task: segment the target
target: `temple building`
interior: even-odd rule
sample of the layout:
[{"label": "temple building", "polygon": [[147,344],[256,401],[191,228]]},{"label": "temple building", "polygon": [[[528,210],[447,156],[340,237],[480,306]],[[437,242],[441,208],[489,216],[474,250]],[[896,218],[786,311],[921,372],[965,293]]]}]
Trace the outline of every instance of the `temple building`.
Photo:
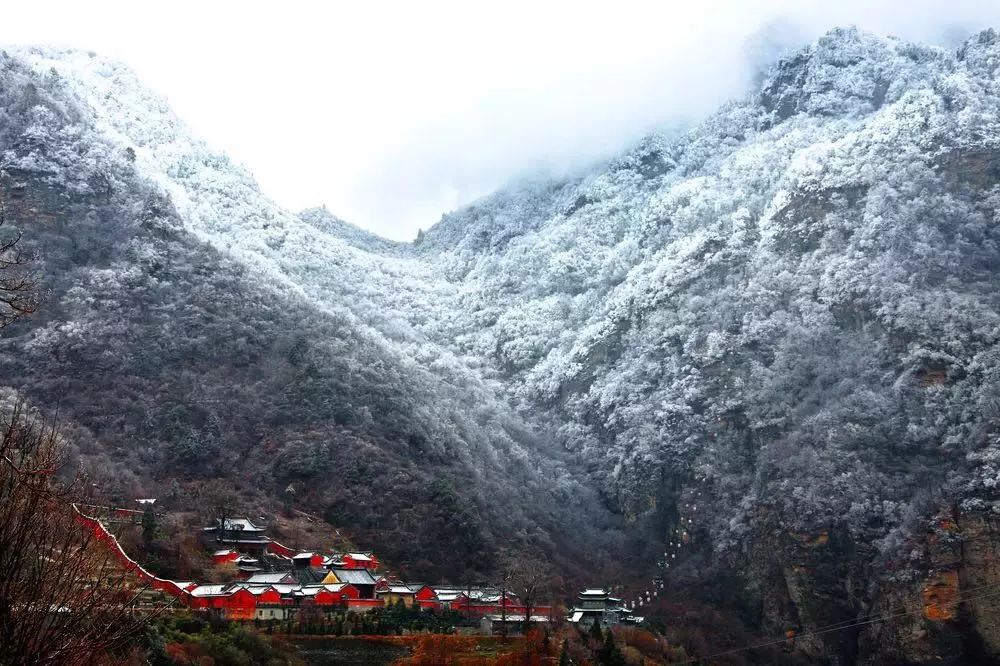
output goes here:
[{"label": "temple building", "polygon": [[578,605],[571,609],[568,621],[584,627],[589,627],[597,620],[603,627],[633,622],[632,611],[624,606],[621,599],[610,596],[609,591],[602,588],[590,588],[582,591],[578,598]]}]

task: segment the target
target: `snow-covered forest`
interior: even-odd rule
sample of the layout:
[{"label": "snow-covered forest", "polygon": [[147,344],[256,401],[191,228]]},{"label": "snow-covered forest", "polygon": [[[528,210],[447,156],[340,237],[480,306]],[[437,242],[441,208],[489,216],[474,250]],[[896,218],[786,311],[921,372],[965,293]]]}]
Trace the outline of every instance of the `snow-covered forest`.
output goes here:
[{"label": "snow-covered forest", "polygon": [[[466,208],[447,214],[411,245],[379,239],[319,208],[297,214],[273,204],[243,169],[199,140],[127,68],[83,52],[9,51],[0,62],[0,140],[13,221],[40,255],[50,306],[5,334],[0,362],[5,381],[79,424],[79,455],[131,484],[243,472],[276,496],[298,483],[296,500],[319,508],[331,522],[390,516],[378,529],[460,539],[470,568],[486,568],[499,540],[513,538],[540,551],[572,557],[582,538],[600,552],[626,550],[634,567],[648,566],[662,545],[659,531],[699,492],[700,572],[747,553],[763,524],[801,533],[838,531],[872,547],[858,556],[873,579],[908,580],[927,568],[919,542],[942,506],[993,512],[1000,482],[1000,315],[1000,37],[987,30],[952,52],[842,28],[771,68],[759,87],[678,136],[653,135],[573,180],[518,182]],[[25,188],[36,193],[50,214],[29,220],[15,198]],[[432,570],[419,547],[393,555]],[[319,475],[336,475],[338,483],[307,491]]]}]

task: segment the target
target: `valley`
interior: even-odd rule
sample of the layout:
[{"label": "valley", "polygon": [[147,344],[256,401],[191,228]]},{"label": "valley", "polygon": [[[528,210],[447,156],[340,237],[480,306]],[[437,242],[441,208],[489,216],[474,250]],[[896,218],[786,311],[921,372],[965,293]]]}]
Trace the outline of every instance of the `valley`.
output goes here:
[{"label": "valley", "polygon": [[63,425],[73,460],[87,470],[106,502],[157,496],[204,519],[207,493],[230,492],[249,513],[274,518],[303,510],[375,549],[409,580],[488,578],[511,552],[549,561],[563,571],[569,588],[622,580],[638,595],[654,589],[687,608],[702,632],[719,612],[741,637],[797,636],[795,658],[842,663],[919,663],[998,653],[992,608],[965,591],[993,585],[1000,425],[1000,284],[1000,36],[987,29],[954,51],[842,28],[772,65],[756,87],[683,132],[650,134],[608,161],[563,178],[525,178],[441,218],[410,244],[381,239],[320,208],[293,213],[267,198],[248,171],[198,138],[129,68],[87,52],[13,48],[0,55],[0,190],[9,227],[32,253],[42,295],[37,312],[4,328],[0,347],[5,402],[19,397]]}]

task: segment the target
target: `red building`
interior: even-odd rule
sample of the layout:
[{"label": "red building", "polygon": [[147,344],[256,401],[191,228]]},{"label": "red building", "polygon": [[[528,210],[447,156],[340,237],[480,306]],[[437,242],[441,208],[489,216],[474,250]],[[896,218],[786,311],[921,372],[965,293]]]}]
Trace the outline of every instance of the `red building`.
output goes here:
[{"label": "red building", "polygon": [[252,620],[255,616],[257,604],[257,597],[250,591],[244,587],[233,587],[226,585],[206,585],[197,587],[190,591],[190,601],[189,605],[193,608],[209,610],[231,620]]},{"label": "red building", "polygon": [[416,585],[414,595],[416,603],[422,608],[427,609],[436,609],[441,608],[441,604],[434,589],[428,585]]},{"label": "red building", "polygon": [[377,559],[373,553],[346,553],[342,559],[342,564],[343,568],[352,569],[367,569],[371,571],[378,569],[379,564]]},{"label": "red building", "polygon": [[[314,602],[318,606],[330,606],[347,604],[350,600],[359,598],[360,594],[357,588],[349,584],[327,584],[319,587],[312,597]],[[312,588],[302,588],[303,592],[310,593]]]},{"label": "red building", "polygon": [[267,552],[276,554],[286,558],[292,558],[296,553],[296,551],[273,540],[267,545]]},{"label": "red building", "polygon": [[220,550],[213,553],[212,558],[214,563],[218,565],[236,561],[241,555],[235,550],[227,549],[225,550]]},{"label": "red building", "polygon": [[319,568],[323,567],[326,560],[326,557],[319,553],[305,552],[295,554],[292,559],[293,566],[297,568]]}]

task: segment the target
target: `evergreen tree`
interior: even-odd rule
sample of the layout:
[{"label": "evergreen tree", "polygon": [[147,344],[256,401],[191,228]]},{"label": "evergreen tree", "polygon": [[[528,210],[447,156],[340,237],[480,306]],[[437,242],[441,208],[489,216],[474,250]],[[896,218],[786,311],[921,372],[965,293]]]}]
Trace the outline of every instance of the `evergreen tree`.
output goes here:
[{"label": "evergreen tree", "polygon": [[563,643],[559,661],[559,666],[571,666],[572,661],[569,655],[568,648],[568,640],[564,640]]},{"label": "evergreen tree", "polygon": [[598,653],[598,662],[604,666],[625,666],[626,662],[624,656],[615,643],[613,632],[610,627],[605,633],[605,639],[603,645]]},{"label": "evergreen tree", "polygon": [[600,622],[599,618],[595,618],[594,621],[589,630],[590,637],[597,643],[600,643],[603,639],[603,633],[601,629]]},{"label": "evergreen tree", "polygon": [[152,503],[146,503],[141,521],[142,533],[142,539],[144,550],[149,553],[152,550],[155,540],[157,532],[157,528],[155,515]]}]

